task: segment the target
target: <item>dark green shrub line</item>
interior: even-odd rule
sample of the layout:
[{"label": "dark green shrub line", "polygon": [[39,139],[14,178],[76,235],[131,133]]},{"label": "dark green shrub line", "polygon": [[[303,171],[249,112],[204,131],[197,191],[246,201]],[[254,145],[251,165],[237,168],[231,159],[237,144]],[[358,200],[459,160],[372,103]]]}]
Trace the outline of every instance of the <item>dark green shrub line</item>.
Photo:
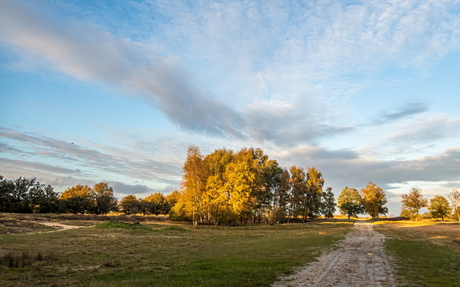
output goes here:
[{"label": "dark green shrub line", "polygon": [[35,256],[27,251],[23,251],[22,253],[8,251],[8,252],[0,256],[0,265],[4,265],[10,268],[17,268],[31,266],[36,262],[47,261],[52,261],[56,260],[55,254],[51,252],[47,253],[43,253],[39,250]]}]

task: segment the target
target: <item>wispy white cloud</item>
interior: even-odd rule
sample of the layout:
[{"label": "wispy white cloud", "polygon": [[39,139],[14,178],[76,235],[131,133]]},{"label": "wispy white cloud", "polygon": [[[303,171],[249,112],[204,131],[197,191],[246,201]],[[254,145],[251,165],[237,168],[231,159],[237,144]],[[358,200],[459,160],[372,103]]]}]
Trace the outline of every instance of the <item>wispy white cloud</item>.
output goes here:
[{"label": "wispy white cloud", "polygon": [[421,153],[426,149],[434,146],[439,143],[451,143],[451,146],[457,146],[455,140],[460,138],[460,118],[450,118],[443,114],[432,114],[428,115],[424,115],[418,115],[398,125],[396,130],[388,134],[384,134],[374,145],[374,149],[385,153],[389,155],[394,154],[398,154],[400,155],[414,153]]},{"label": "wispy white cloud", "polygon": [[1,39],[25,52],[37,55],[48,62],[53,69],[84,81],[95,83],[108,84],[114,88],[125,89],[124,92],[147,95],[155,100],[155,104],[175,123],[186,130],[201,131],[212,134],[244,137],[240,130],[244,121],[233,109],[200,90],[193,84],[185,69],[173,57],[159,58],[149,53],[149,49],[145,45],[126,39],[117,38],[106,32],[98,30],[85,22],[72,19],[61,19],[64,24],[51,21],[44,15],[19,2],[11,1],[5,1],[0,4],[0,15]]},{"label": "wispy white cloud", "polygon": [[[21,176],[22,170],[33,170],[44,174],[47,172],[54,176],[60,176],[68,170],[68,174],[81,173],[81,176],[74,175],[74,177],[84,178],[96,170],[100,173],[104,172],[114,177],[128,177],[142,181],[145,180],[161,185],[178,185],[181,174],[181,162],[169,162],[166,160],[155,160],[145,156],[145,154],[137,154],[135,157],[132,152],[111,148],[110,147],[106,153],[103,146],[99,146],[98,149],[85,147],[75,143],[66,142],[38,134],[33,134],[0,128],[0,137],[5,141],[10,141],[10,144],[2,144],[9,149],[0,151],[4,153],[14,148],[14,155],[22,160],[3,159],[2,161],[9,164],[12,168],[13,165],[17,171],[14,175]],[[39,159],[45,162],[41,165],[35,162]],[[60,168],[50,163],[58,161]],[[69,168],[70,166],[74,167],[78,167],[78,169]]]},{"label": "wispy white cloud", "polygon": [[286,150],[276,155],[283,164],[289,166],[299,162],[303,162],[305,167],[313,165],[324,171],[328,171],[324,175],[326,179],[326,185],[330,185],[334,187],[335,191],[340,190],[345,186],[360,187],[364,187],[368,181],[372,181],[383,186],[385,188],[391,188],[395,184],[400,184],[411,181],[428,182],[446,181],[451,182],[456,182],[460,180],[460,175],[458,172],[458,163],[460,160],[460,148],[449,148],[439,153],[407,160],[379,160],[366,157],[352,150],[328,150],[321,147],[309,146],[302,146]]}]

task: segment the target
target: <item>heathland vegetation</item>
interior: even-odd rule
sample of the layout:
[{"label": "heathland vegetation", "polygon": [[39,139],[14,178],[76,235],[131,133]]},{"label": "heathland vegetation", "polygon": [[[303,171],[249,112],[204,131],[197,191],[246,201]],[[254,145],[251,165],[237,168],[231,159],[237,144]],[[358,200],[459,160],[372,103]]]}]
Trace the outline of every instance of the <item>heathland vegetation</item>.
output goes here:
[{"label": "heathland vegetation", "polygon": [[[183,167],[183,179],[179,189],[166,196],[160,193],[154,193],[141,199],[130,193],[119,200],[110,186],[104,181],[93,186],[77,185],[68,188],[61,193],[55,192],[52,186],[41,184],[35,179],[19,178],[11,181],[0,176],[0,280],[4,286],[54,285],[113,286],[267,286],[281,276],[292,272],[294,267],[307,264],[332,247],[350,231],[358,215],[367,214],[373,219],[383,219],[376,222],[375,229],[387,235],[386,250],[392,254],[398,278],[398,283],[416,286],[449,286],[459,282],[460,244],[460,223],[426,219],[419,221],[387,221],[380,216],[388,213],[386,194],[382,188],[371,182],[360,190],[346,186],[337,198],[337,204],[330,188],[325,188],[325,178],[316,167],[303,168],[295,166],[284,168],[260,150],[251,148],[236,151],[221,149],[204,156],[197,147],[191,146]],[[423,198],[420,188],[414,188],[407,194],[402,196],[403,216],[416,220],[424,217],[460,219],[460,193],[454,189],[447,198],[437,195],[429,201]],[[427,206],[429,214],[419,215],[419,209]],[[336,209],[349,218],[334,215]]]}]

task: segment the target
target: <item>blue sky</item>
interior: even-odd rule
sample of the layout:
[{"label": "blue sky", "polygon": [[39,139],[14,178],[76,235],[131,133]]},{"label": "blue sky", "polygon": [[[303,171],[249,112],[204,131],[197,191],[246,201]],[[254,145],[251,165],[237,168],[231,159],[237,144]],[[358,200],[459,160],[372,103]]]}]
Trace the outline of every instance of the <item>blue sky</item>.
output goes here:
[{"label": "blue sky", "polygon": [[371,180],[385,189],[391,214],[400,214],[400,195],[419,185],[428,199],[437,194],[446,195],[454,188],[460,188],[460,0],[331,1],[69,1],[51,0],[29,1],[0,1],[0,173],[8,178],[37,177],[40,182],[52,184],[58,192],[78,183],[91,184],[107,180],[119,197],[133,192],[141,197],[157,191],[166,193],[178,188],[187,147],[194,144],[207,154],[219,148],[259,147],[283,166],[318,167],[337,196],[345,186],[361,189]]}]

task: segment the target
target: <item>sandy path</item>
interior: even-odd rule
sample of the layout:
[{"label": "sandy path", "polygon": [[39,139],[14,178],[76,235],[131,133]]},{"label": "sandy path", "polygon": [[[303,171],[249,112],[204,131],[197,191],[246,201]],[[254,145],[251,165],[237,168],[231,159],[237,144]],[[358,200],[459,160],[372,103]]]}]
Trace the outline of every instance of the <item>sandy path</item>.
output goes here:
[{"label": "sandy path", "polygon": [[79,228],[83,228],[85,226],[77,226],[67,225],[55,222],[36,222],[42,225],[53,227],[61,228],[56,230],[50,231],[49,231],[46,233],[53,232],[54,232],[66,230]]},{"label": "sandy path", "polygon": [[396,286],[391,266],[383,248],[385,236],[373,230],[373,225],[366,223],[356,223],[353,231],[349,233],[344,241],[340,244],[338,249],[334,250],[323,255],[315,262],[301,269],[296,273],[290,276],[282,278],[279,282],[273,284],[272,287],[291,286],[392,286]]}]

